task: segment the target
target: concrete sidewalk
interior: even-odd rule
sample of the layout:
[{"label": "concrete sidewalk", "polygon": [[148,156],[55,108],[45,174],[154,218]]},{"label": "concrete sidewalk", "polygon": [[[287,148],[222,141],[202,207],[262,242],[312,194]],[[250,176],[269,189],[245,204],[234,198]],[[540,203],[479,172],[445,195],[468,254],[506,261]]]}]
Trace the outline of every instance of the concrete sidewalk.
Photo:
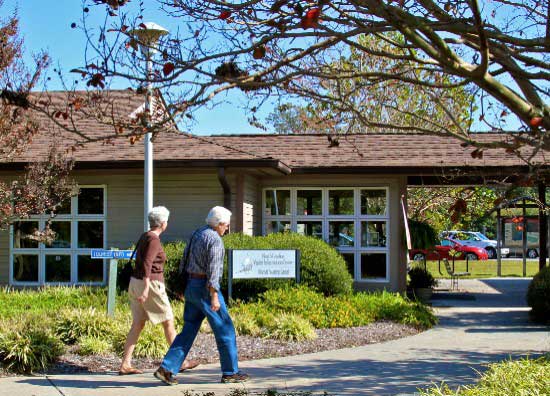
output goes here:
[{"label": "concrete sidewalk", "polygon": [[439,326],[417,335],[397,340],[354,348],[289,357],[242,362],[240,367],[253,377],[247,384],[220,384],[219,364],[205,365],[179,376],[180,385],[172,387],[164,386],[152,376],[152,371],[138,376],[118,377],[115,373],[91,375],[55,375],[44,377],[14,377],[0,379],[0,395],[70,396],[157,395],[181,395],[188,391],[200,393],[213,392],[218,396],[237,388],[245,388],[252,392],[264,392],[268,389],[306,391],[317,393],[327,392],[339,395],[413,395],[416,389],[443,380],[453,386],[475,382],[477,376],[475,370],[483,370],[484,363],[531,354],[535,355],[550,352],[550,328],[529,324],[524,298],[529,279],[496,278],[484,280],[460,280],[460,286],[466,293],[441,292],[442,298],[436,297],[433,302],[440,320]]}]

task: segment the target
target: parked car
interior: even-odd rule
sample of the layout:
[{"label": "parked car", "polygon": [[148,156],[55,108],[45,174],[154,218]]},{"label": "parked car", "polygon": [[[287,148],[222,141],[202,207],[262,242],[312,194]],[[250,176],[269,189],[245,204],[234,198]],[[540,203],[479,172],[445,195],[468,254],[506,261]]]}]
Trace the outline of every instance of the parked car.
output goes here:
[{"label": "parked car", "polygon": [[451,250],[455,250],[454,259],[463,260],[467,258],[469,260],[487,260],[488,256],[487,251],[483,248],[480,247],[467,245],[460,242],[447,239],[443,239],[440,244],[435,246],[435,249],[428,250],[422,249],[412,249],[409,253],[410,259],[417,261],[432,260],[439,260],[444,258],[451,259]]},{"label": "parked car", "polygon": [[[467,231],[444,231],[439,235],[443,238],[449,239],[467,245],[480,247],[486,250],[488,254],[489,259],[493,259],[497,257],[497,241],[490,239],[481,232]],[[501,247],[501,257],[507,257],[510,253],[510,248]]]}]

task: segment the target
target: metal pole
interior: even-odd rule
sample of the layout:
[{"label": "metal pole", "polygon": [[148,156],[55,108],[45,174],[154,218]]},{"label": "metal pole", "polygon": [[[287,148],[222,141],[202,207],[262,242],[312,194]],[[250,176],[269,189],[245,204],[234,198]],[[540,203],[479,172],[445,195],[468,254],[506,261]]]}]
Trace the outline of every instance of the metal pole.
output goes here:
[{"label": "metal pole", "polygon": [[145,112],[147,133],[145,134],[144,147],[144,227],[144,231],[149,231],[148,214],[153,206],[153,144],[151,141],[151,134],[150,130],[152,114],[152,107],[151,103],[152,99],[152,84],[151,80],[152,74],[152,67],[151,52],[148,48],[146,54],[147,84],[146,89]]},{"label": "metal pole", "polygon": [[232,292],[233,272],[233,250],[229,249],[227,253],[228,253],[227,258],[228,256],[228,296],[227,303],[230,304],[232,303]]},{"label": "metal pole", "polygon": [[500,277],[502,276],[502,258],[501,254],[502,240],[502,231],[501,212],[500,207],[497,211],[497,225],[496,229],[497,235],[497,276]]},{"label": "metal pole", "polygon": [[522,236],[523,258],[523,277],[526,277],[526,269],[527,263],[526,265],[527,255],[527,224],[526,203],[525,199],[523,199],[522,210],[522,214],[523,218],[522,225],[523,229],[522,232]]}]

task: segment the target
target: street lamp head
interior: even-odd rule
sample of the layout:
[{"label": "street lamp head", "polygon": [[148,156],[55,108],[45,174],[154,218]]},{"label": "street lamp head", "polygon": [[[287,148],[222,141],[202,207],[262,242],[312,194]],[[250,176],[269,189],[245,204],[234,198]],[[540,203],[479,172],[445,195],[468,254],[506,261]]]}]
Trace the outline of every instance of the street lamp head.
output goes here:
[{"label": "street lamp head", "polygon": [[156,49],[159,39],[169,33],[166,29],[155,23],[151,22],[148,22],[141,24],[139,29],[134,29],[129,32],[130,35],[135,37],[139,43],[141,48],[142,53],[143,53],[147,56],[152,52],[156,51]]}]

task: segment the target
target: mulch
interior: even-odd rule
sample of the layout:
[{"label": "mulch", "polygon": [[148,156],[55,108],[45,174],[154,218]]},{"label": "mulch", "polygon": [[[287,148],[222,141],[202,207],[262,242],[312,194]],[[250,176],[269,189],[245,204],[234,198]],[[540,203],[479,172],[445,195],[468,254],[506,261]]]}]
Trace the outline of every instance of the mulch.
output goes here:
[{"label": "mulch", "polygon": [[[386,321],[379,321],[366,326],[350,328],[316,329],[318,337],[314,340],[299,342],[291,342],[247,336],[238,336],[237,341],[240,361],[296,355],[358,346],[382,342],[416,334],[421,331],[413,327]],[[91,373],[117,371],[120,364],[120,357],[115,355],[99,356],[81,356],[73,353],[69,350],[59,361],[48,370],[48,374]],[[219,361],[215,340],[212,334],[204,333],[199,333],[190,352],[190,358],[198,360],[201,364],[212,363]],[[160,363],[160,359],[134,358],[133,366],[142,369],[156,369]]]}]

